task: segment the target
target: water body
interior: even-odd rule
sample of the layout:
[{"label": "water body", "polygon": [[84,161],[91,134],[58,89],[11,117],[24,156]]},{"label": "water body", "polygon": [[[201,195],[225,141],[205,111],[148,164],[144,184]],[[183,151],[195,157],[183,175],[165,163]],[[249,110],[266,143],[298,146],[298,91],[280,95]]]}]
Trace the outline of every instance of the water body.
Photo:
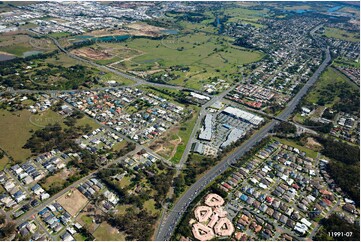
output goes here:
[{"label": "water body", "polygon": [[16,58],[16,56],[4,54],[0,54],[0,62],[5,61],[11,60]]},{"label": "water body", "polygon": [[44,52],[42,51],[37,51],[33,50],[35,51],[27,51],[23,53],[23,56],[24,58],[27,57],[34,55],[40,54]]},{"label": "water body", "polygon": [[92,40],[103,42],[104,40],[104,42],[113,41],[122,41],[130,38],[132,36],[128,35],[116,35],[114,36],[109,36],[97,37],[93,37]]},{"label": "water body", "polygon": [[329,12],[334,12],[342,8],[344,6],[336,6],[331,8],[330,8],[326,11]]},{"label": "water body", "polygon": [[295,12],[301,14],[306,12],[309,10],[301,9],[297,9],[299,10],[295,10]]}]

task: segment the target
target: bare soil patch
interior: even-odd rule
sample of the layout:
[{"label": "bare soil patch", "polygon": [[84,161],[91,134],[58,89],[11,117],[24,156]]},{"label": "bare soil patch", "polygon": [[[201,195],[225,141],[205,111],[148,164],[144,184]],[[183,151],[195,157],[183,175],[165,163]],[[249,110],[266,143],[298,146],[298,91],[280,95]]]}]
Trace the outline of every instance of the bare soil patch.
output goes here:
[{"label": "bare soil patch", "polygon": [[85,196],[76,189],[74,189],[69,192],[65,194],[57,200],[60,205],[71,215],[74,216],[87,204],[88,200]]}]

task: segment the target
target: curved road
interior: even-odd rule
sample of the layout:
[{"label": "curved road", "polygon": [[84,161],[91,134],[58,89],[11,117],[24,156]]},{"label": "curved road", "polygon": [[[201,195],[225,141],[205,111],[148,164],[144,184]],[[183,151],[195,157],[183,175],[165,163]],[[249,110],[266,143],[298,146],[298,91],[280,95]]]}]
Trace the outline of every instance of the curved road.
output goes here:
[{"label": "curved road", "polygon": [[[188,189],[178,201],[175,205],[173,209],[168,215],[163,223],[161,223],[156,239],[158,241],[162,241],[169,240],[177,224],[181,218],[183,212],[185,212],[188,206],[195,197],[211,182],[219,175],[225,171],[229,166],[242,156],[256,144],[262,140],[277,123],[277,121],[273,120],[268,123],[249,139],[242,144],[236,151],[221,161]],[[308,90],[317,80],[319,76],[331,60],[329,48],[325,50],[326,54],[326,58],[307,82],[288,104],[282,113],[276,117],[280,119],[285,120],[289,117]]]}]

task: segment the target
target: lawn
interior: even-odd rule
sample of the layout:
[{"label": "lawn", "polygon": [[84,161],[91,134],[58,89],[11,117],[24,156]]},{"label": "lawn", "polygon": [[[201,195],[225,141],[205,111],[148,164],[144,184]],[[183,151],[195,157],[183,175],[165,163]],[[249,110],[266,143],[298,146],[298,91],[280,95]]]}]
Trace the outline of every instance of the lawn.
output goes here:
[{"label": "lawn", "polygon": [[301,152],[305,152],[307,156],[313,158],[314,160],[317,156],[317,153],[319,153],[315,151],[307,148],[301,145],[296,144],[294,141],[287,139],[283,139],[275,137],[272,139],[274,139],[286,145],[291,146],[300,150]]},{"label": "lawn", "polygon": [[130,205],[126,205],[122,204],[124,205],[117,205],[116,207],[117,213],[118,215],[122,215],[126,214],[126,209],[130,208],[132,206]]},{"label": "lawn", "polygon": [[96,230],[93,234],[96,240],[101,241],[124,241],[125,239],[125,235],[117,230],[117,229],[113,227],[106,222],[103,222]]},{"label": "lawn", "polygon": [[1,130],[0,143],[0,147],[8,153],[15,160],[20,160],[24,161],[31,156],[31,151],[28,149],[24,149],[22,148],[25,144],[27,140],[31,137],[30,131],[33,130],[34,131],[40,129],[46,125],[50,123],[61,122],[62,118],[60,115],[50,110],[48,110],[41,114],[36,115],[32,115],[29,111],[25,110],[13,112],[11,112],[4,110],[0,110],[0,124]]},{"label": "lawn", "polygon": [[337,28],[333,28],[325,27],[325,33],[326,37],[330,38],[334,38],[347,41],[354,42],[358,42],[360,41],[360,37],[359,33],[347,31],[342,29]]}]

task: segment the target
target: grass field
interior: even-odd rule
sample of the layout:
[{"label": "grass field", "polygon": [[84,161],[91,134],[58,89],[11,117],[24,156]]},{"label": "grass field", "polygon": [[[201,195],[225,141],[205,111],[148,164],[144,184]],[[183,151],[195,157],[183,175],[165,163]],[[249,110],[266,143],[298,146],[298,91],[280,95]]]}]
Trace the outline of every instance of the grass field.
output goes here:
[{"label": "grass field", "polygon": [[4,170],[4,168],[5,168],[7,164],[11,162],[7,156],[5,156],[1,159],[0,160],[0,171]]},{"label": "grass field", "polygon": [[360,41],[360,37],[359,33],[355,33],[347,31],[342,29],[336,28],[332,28],[326,27],[325,29],[325,33],[326,37],[330,38],[334,38],[347,41],[354,42],[358,42]]},{"label": "grass field", "polygon": [[[63,127],[67,127],[64,125],[62,116],[55,112],[48,110],[42,113],[35,115],[26,110],[19,111],[15,112],[11,112],[4,110],[0,110],[0,127],[2,127],[0,138],[0,147],[6,151],[14,160],[21,160],[23,161],[31,156],[31,151],[27,149],[22,148],[25,144],[27,140],[31,137],[32,133],[30,131],[35,131],[44,127],[49,124],[53,124],[57,122]],[[91,119],[85,116],[81,119],[77,121],[77,125],[88,124],[94,129],[101,127]]]},{"label": "grass field", "polygon": [[[178,145],[176,152],[172,158],[171,159],[172,162],[177,163],[179,162],[183,154],[191,134],[196,121],[198,117],[198,112],[199,114],[200,108],[198,107],[194,107],[195,111],[193,114],[192,118],[183,123],[182,124],[177,135],[182,139],[182,143]],[[182,128],[183,126],[183,130]]]},{"label": "grass field", "polygon": [[155,207],[155,203],[154,199],[149,199],[151,200],[147,200],[144,204],[144,207],[149,213],[154,214],[158,213],[159,212]]},{"label": "grass field", "polygon": [[44,184],[42,184],[42,187],[47,191],[52,187],[63,187],[63,185],[66,181],[66,177],[63,176],[62,173],[63,172],[59,172],[54,175],[47,178]]},{"label": "grass field", "polygon": [[115,228],[114,228],[107,223],[108,222],[103,222],[96,230],[93,234],[96,240],[101,241],[123,241],[125,240],[125,236]]},{"label": "grass field", "polygon": [[56,50],[56,46],[49,40],[45,39],[37,39],[33,38],[25,33],[20,32],[20,33],[9,34],[9,33],[4,34],[0,34],[0,47],[1,51],[9,53],[15,55],[19,57],[23,57],[25,52],[32,51],[40,51],[44,52]]},{"label": "grass field", "polygon": [[254,10],[242,7],[236,7],[234,8],[229,8],[225,10],[224,14],[225,14],[231,17],[230,18],[228,21],[232,22],[236,22],[240,20],[243,21],[247,21],[251,23],[255,23],[258,20],[269,13],[267,9],[259,10]]},{"label": "grass field", "polygon": [[[231,45],[229,40],[218,36],[201,33],[190,34],[175,36],[173,35],[161,40],[155,40],[142,38],[132,39],[118,44],[120,45],[143,52],[144,54],[122,62],[116,63],[113,67],[142,76],[149,76],[171,74],[175,76],[168,80],[169,83],[197,89],[202,89],[204,83],[211,83],[209,79],[214,77],[228,80],[225,76],[238,72],[238,66],[260,60],[263,56],[262,53],[238,48]],[[174,70],[169,69],[175,66],[189,67],[190,71]]]},{"label": "grass field", "polygon": [[85,116],[82,118],[77,120],[77,126],[89,124],[92,128],[94,130],[100,127],[101,127],[101,125],[97,123],[92,119],[86,116]]},{"label": "grass field", "polygon": [[[311,91],[306,97],[306,101],[310,103],[317,103],[318,100],[323,97],[323,90],[328,90],[328,86],[335,83],[343,83],[347,82],[349,83],[356,88],[355,84],[352,82],[345,76],[334,68],[328,67],[325,72],[321,75],[319,79],[314,86]],[[332,107],[339,99],[336,94],[334,95],[333,99],[326,104],[327,107]],[[332,98],[333,97],[328,96],[328,98]]]},{"label": "grass field", "polygon": [[100,76],[100,81],[105,84],[109,81],[116,81],[118,84],[123,85],[130,85],[135,83],[135,82],[122,76],[114,74],[114,73],[109,72],[104,75]]},{"label": "grass field", "polygon": [[31,156],[31,150],[21,148],[25,145],[25,143],[31,136],[30,130],[34,131],[40,129],[46,125],[55,121],[61,121],[61,116],[58,114],[50,110],[46,111],[40,115],[32,115],[29,111],[25,110],[15,112],[11,112],[4,110],[0,110],[0,126],[2,129],[0,139],[0,147],[16,160],[24,160]]},{"label": "grass field", "polygon": [[360,68],[360,62],[359,60],[355,61],[357,60],[346,59],[348,58],[337,57],[333,62],[334,65],[338,66],[342,66],[351,67]]}]

